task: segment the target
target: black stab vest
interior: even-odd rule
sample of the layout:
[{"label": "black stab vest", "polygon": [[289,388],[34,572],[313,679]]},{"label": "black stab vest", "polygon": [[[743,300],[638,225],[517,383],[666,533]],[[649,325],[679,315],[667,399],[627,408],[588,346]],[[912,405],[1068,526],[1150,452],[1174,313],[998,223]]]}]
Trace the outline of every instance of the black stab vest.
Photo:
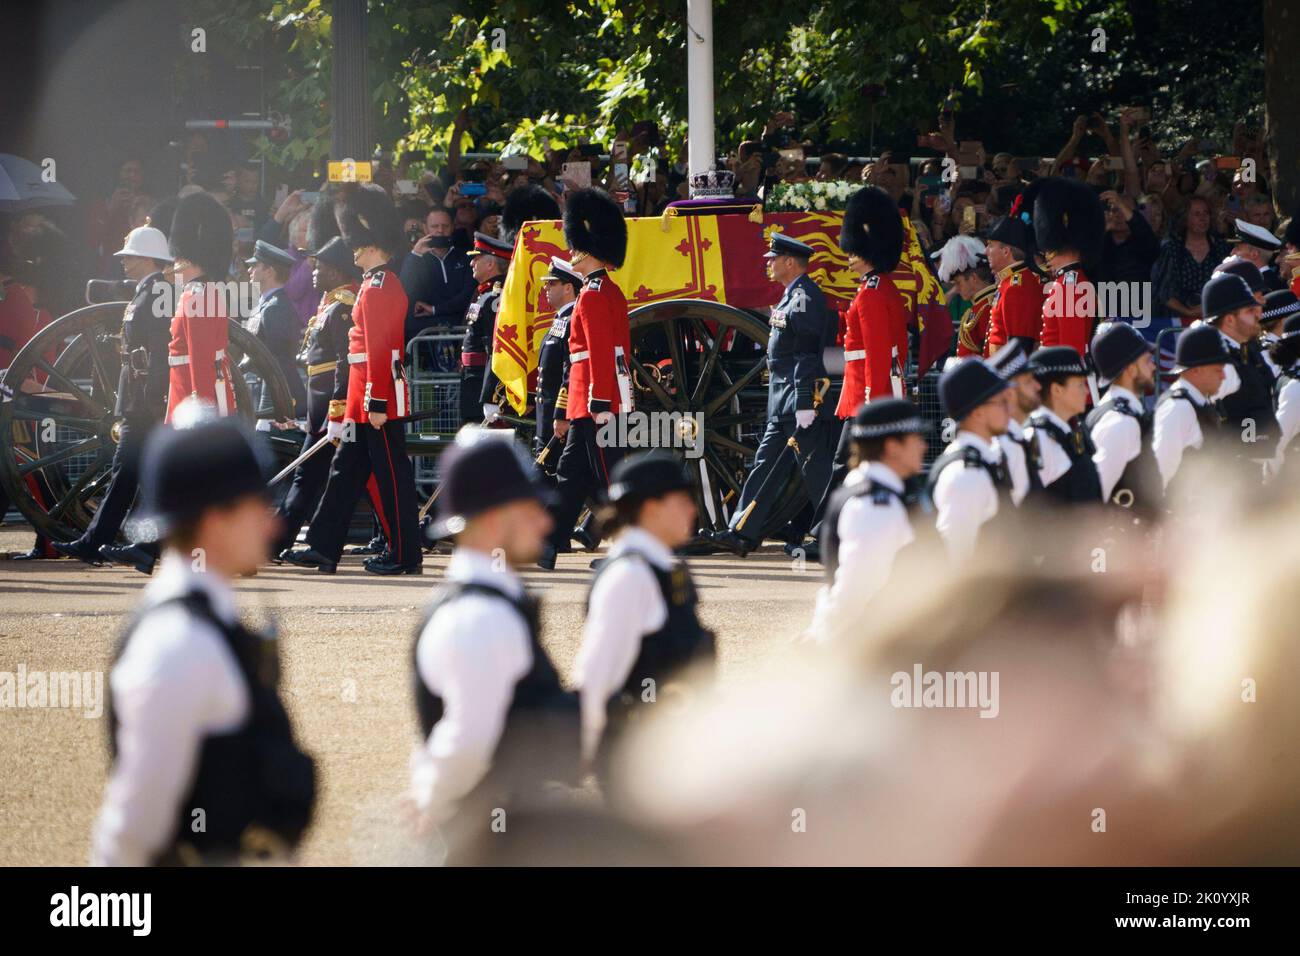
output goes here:
[{"label": "black stab vest", "polygon": [[715,635],[701,624],[697,614],[698,595],[685,562],[677,561],[670,570],[661,569],[645,556],[633,550],[628,550],[602,564],[593,580],[593,590],[601,575],[621,561],[639,560],[648,568],[655,578],[666,608],[665,622],[656,631],[642,636],[637,656],[622,688],[608,701],[608,720],[601,744],[598,762],[606,768],[610,751],[627,726],[641,717],[652,702],[644,699],[647,681],[653,681],[655,703],[662,701],[663,689],[691,664],[712,664],[716,658]]},{"label": "black stab vest", "polygon": [[1170,481],[1165,493],[1166,497],[1172,497],[1180,475],[1185,473],[1187,464],[1202,454],[1214,454],[1221,450],[1226,454],[1234,452],[1230,445],[1231,440],[1218,409],[1213,402],[1208,401],[1204,404],[1198,404],[1187,391],[1178,385],[1173,385],[1159,400],[1160,402],[1171,401],[1184,401],[1192,407],[1202,434],[1202,443],[1200,448],[1189,446],[1184,448],[1178,471]]},{"label": "black stab vest", "polygon": [[984,470],[992,482],[997,498],[997,513],[980,527],[976,540],[976,551],[981,550],[989,535],[997,527],[1004,525],[1012,519],[1015,509],[1011,494],[1012,489],[1010,477],[1004,462],[988,462],[975,446],[963,445],[946,452],[938,457],[929,470],[925,495],[934,509],[933,492],[943,470],[954,463],[961,462],[965,468],[980,468]]},{"label": "black stab vest", "polygon": [[1092,457],[1095,450],[1088,432],[1080,427],[1068,433],[1044,416],[1034,415],[1030,420],[1036,434],[1040,432],[1055,442],[1066,452],[1071,464],[1070,468],[1056,480],[1044,487],[1045,493],[1059,503],[1101,503],[1101,481]]},{"label": "black stab vest", "polygon": [[[214,626],[232,652],[248,690],[250,706],[247,721],[235,731],[203,737],[193,783],[180,805],[172,842],[161,850],[154,864],[169,865],[207,860],[228,861],[242,853],[258,855],[273,848],[266,834],[295,847],[310,822],[315,798],[315,767],[313,759],[297,747],[278,689],[279,671],[277,645],[237,624],[228,626],[213,611],[208,597],[198,591],[152,605],[138,614],[128,626],[113,657],[116,665],[136,630],[150,614],[179,603],[192,615]],[[110,752],[116,761],[118,724],[110,693]],[[203,810],[204,831],[193,832],[196,809]]]},{"label": "black stab vest", "polygon": [[540,643],[540,609],[537,600],[529,596],[517,599],[494,587],[480,582],[454,582],[443,585],[435,596],[415,634],[412,650],[415,702],[422,734],[426,740],[444,713],[444,701],[423,682],[414,661],[419,640],[428,623],[440,609],[463,596],[473,594],[497,598],[509,604],[526,623],[533,664],[516,685],[506,715],[504,728],[486,776],[462,803],[462,807],[479,798],[501,802],[529,793],[535,794],[546,780],[577,781],[580,747],[578,698],[564,691],[554,665]]},{"label": "black stab vest", "polygon": [[1137,515],[1150,518],[1158,514],[1163,496],[1163,484],[1152,446],[1153,415],[1135,408],[1126,400],[1107,398],[1090,412],[1085,420],[1089,438],[1106,412],[1111,410],[1134,419],[1139,424],[1141,448],[1138,455],[1127,463],[1113,489],[1107,504],[1131,510]]}]

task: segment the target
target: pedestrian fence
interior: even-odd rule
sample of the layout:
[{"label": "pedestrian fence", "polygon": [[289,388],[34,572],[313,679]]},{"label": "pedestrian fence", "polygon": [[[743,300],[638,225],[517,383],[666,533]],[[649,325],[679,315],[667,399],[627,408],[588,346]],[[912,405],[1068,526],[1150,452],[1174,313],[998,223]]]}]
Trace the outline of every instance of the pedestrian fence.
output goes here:
[{"label": "pedestrian fence", "polygon": [[[436,410],[438,414],[434,417],[411,423],[407,427],[408,441],[420,443],[415,448],[441,445],[453,437],[461,424],[459,403],[460,393],[459,354],[465,326],[426,329],[410,339],[406,346],[406,365],[411,394],[412,412]],[[429,454],[412,454],[416,487],[426,497],[431,494],[437,483],[436,458]]]}]

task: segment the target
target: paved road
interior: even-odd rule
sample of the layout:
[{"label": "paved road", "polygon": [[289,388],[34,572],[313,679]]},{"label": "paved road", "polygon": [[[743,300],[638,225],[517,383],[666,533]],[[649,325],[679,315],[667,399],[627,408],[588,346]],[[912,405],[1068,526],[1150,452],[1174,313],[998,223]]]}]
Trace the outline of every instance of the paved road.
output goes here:
[{"label": "paved road", "polygon": [[[238,584],[241,603],[253,620],[274,613],[282,639],[286,699],[300,737],[319,762],[322,785],[317,820],[302,851],[304,864],[384,863],[409,859],[408,841],[396,821],[396,806],[405,782],[406,762],[416,738],[410,663],[412,635],[422,606],[446,565],[446,556],[431,556],[423,578],[378,579],[362,571],[359,558],[347,558],[336,576],[274,566]],[[0,711],[0,865],[78,865],[88,857],[89,834],[107,770],[106,720],[48,708]],[[131,569],[95,569],[67,560],[20,563],[0,560],[0,671],[106,671],[117,636],[146,579]],[[802,571],[775,546],[742,560],[726,556],[690,559],[702,600],[702,618],[719,636],[720,680],[735,681],[762,660],[765,650],[796,635],[808,621],[821,569],[815,564]],[[554,572],[535,571],[525,576],[543,599],[543,641],[567,679],[576,653],[590,572],[588,555],[562,555]],[[31,530],[9,525],[0,530],[0,554],[30,547]]]}]

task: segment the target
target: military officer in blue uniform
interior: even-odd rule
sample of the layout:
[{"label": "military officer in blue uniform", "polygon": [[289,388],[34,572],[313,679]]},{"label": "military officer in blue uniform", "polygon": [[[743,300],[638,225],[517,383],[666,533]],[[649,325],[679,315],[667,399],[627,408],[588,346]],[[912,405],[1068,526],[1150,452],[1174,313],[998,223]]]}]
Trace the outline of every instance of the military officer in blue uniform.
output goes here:
[{"label": "military officer in blue uniform", "polygon": [[491,368],[494,345],[495,325],[502,287],[511,260],[513,245],[493,236],[475,232],[473,249],[469,253],[474,278],[478,283],[476,300],[470,305],[465,317],[466,330],[462,341],[461,354],[462,365],[459,403],[463,423],[474,423],[495,418],[499,413],[499,404],[493,400],[498,380]]},{"label": "military officer in blue uniform", "polygon": [[[279,364],[294,402],[294,417],[305,417],[307,410],[307,392],[297,368],[297,355],[302,333],[302,325],[284,286],[297,262],[288,252],[262,240],[257,240],[253,257],[247,260],[250,278],[261,288],[261,296],[257,307],[245,323],[245,328],[265,345]],[[269,396],[259,395],[257,407],[261,413],[269,404]],[[269,419],[261,419],[258,428],[267,431],[271,427]]]},{"label": "military officer in blue uniform", "polygon": [[777,490],[785,484],[778,475],[769,479],[777,469],[801,468],[810,501],[820,501],[830,480],[832,462],[825,436],[833,410],[820,401],[829,381],[822,357],[824,347],[833,343],[838,326],[826,303],[825,295],[808,274],[813,247],[775,232],[766,255],[770,277],[786,286],[783,295],[771,314],[768,346],[769,392],[766,428],[728,529],[711,537],[717,545],[742,557],[758,546]]},{"label": "military officer in blue uniform", "polygon": [[535,401],[536,425],[536,452],[544,472],[552,474],[559,457],[559,449],[549,449],[553,436],[561,446],[569,426],[564,416],[567,408],[567,388],[569,368],[569,323],[582,283],[582,277],[561,257],[552,257],[549,271],[542,277],[543,291],[555,315],[539,349],[537,385]]}]

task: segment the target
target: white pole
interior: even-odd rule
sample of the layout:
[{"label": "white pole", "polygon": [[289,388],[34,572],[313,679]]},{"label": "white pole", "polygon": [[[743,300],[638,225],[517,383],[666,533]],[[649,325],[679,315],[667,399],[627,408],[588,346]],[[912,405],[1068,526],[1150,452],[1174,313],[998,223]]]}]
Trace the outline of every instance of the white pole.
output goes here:
[{"label": "white pole", "polygon": [[688,168],[691,175],[706,172],[713,168],[715,159],[712,0],[687,0],[688,133]]}]

